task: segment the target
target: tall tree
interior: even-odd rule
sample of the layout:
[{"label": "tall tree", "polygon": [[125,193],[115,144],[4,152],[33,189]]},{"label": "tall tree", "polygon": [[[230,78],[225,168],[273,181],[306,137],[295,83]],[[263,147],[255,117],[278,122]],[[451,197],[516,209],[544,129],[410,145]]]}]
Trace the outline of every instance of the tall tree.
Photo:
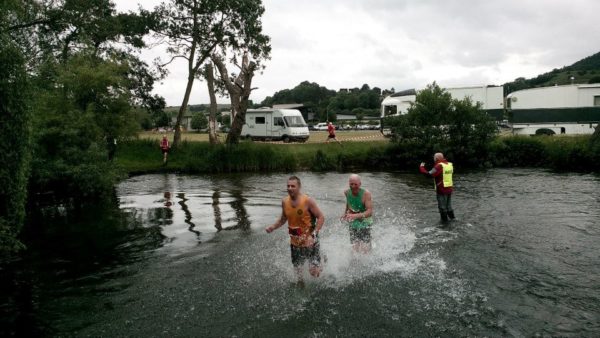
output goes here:
[{"label": "tall tree", "polygon": [[217,135],[217,123],[216,119],[217,109],[217,105],[214,73],[214,69],[211,63],[208,63],[205,68],[204,78],[205,78],[207,82],[207,86],[210,100],[208,123],[209,139],[210,144],[215,144],[219,143]]},{"label": "tall tree", "polygon": [[158,33],[168,46],[167,50],[171,58],[165,65],[178,58],[184,58],[187,62],[187,78],[186,87],[175,125],[175,134],[173,144],[175,147],[180,143],[181,137],[180,125],[190,97],[194,81],[202,73],[201,67],[219,45],[224,50],[231,48],[236,50],[243,46],[248,37],[254,34],[261,34],[260,17],[264,11],[260,0],[169,0],[171,1],[158,7],[157,12],[162,20]]},{"label": "tall tree", "polygon": [[18,1],[7,1],[0,4],[0,135],[2,135],[3,141],[0,146],[0,198],[0,258],[7,252],[13,252],[22,247],[17,238],[23,222],[25,214],[26,190],[28,179],[30,152],[29,147],[30,142],[29,83],[25,66],[25,60],[18,45],[9,32],[8,24],[15,18],[15,12],[21,9]]},{"label": "tall tree", "polygon": [[247,54],[243,55],[238,75],[234,78],[229,75],[227,68],[221,57],[217,55],[212,56],[212,60],[219,71],[223,83],[229,94],[231,105],[232,116],[231,127],[226,140],[227,144],[238,144],[242,127],[245,121],[245,113],[248,107],[248,102],[250,94],[252,90],[251,85],[252,80],[257,63],[249,61]]}]

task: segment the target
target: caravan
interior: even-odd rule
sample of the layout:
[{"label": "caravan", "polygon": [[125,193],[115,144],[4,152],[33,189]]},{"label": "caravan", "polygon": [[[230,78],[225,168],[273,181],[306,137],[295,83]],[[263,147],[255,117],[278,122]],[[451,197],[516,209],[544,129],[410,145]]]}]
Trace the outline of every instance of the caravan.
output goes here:
[{"label": "caravan", "polygon": [[262,108],[258,109],[247,110],[245,117],[245,123],[242,128],[241,136],[253,140],[282,140],[285,142],[295,141],[304,142],[309,138],[309,132],[308,127],[300,112],[295,109],[284,109]]},{"label": "caravan", "polygon": [[600,121],[600,84],[575,84],[568,85],[533,88],[516,91],[509,94],[506,99],[508,112],[512,122],[513,134],[529,135],[542,134],[592,134]]},{"label": "caravan", "polygon": [[[473,86],[471,87],[462,87],[444,88],[446,92],[450,93],[453,99],[461,100],[469,96],[474,103],[479,102],[483,111],[497,120],[502,120],[504,111],[503,86]],[[417,92],[415,89],[404,90],[390,95],[383,100],[381,104],[381,118],[406,114],[411,105],[415,103]]]}]

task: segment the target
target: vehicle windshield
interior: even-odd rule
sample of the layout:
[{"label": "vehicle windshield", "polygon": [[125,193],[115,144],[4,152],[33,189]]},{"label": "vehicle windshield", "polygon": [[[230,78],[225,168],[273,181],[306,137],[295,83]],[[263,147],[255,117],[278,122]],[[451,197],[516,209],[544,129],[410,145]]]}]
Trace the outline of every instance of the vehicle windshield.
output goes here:
[{"label": "vehicle windshield", "polygon": [[284,118],[286,123],[288,127],[305,127],[307,126],[302,116],[285,116]]}]

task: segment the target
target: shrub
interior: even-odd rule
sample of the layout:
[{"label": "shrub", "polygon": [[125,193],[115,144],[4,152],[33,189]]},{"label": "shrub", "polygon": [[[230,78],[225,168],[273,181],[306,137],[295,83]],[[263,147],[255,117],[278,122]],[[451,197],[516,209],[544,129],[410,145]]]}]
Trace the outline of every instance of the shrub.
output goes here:
[{"label": "shrub", "polygon": [[546,149],[540,138],[534,138],[527,136],[513,136],[515,137],[499,138],[490,144],[491,161],[493,165],[506,167],[527,166],[535,166],[543,164],[546,160]]},{"label": "shrub", "polygon": [[443,152],[450,159],[461,163],[467,166],[477,166],[487,159],[489,146],[497,131],[494,121],[483,112],[479,103],[474,104],[469,97],[462,100],[453,100],[450,94],[434,83],[418,93],[415,102],[408,110],[407,114],[387,119],[383,124],[391,126],[394,141],[402,151],[412,152],[412,148],[419,149],[420,154],[415,154],[423,157],[422,153],[427,154],[428,159],[434,152]]}]

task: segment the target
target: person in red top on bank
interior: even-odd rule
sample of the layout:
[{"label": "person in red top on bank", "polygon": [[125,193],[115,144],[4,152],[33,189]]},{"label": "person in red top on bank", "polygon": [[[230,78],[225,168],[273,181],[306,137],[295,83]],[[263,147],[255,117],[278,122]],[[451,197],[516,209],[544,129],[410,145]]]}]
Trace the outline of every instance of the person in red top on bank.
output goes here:
[{"label": "person in red top on bank", "polygon": [[314,277],[318,277],[322,270],[318,234],[322,227],[324,222],[324,216],[314,200],[308,196],[301,193],[301,182],[299,178],[295,176],[288,177],[287,186],[288,196],[282,199],[282,213],[278,220],[272,225],[265,229],[268,234],[283,225],[287,222],[290,237],[291,259],[296,271],[299,286],[303,286],[302,269],[303,264],[307,261],[309,262],[309,272]]},{"label": "person in red top on bank", "polygon": [[341,145],[341,143],[336,137],[335,130],[335,126],[330,122],[329,121],[327,127],[328,133],[328,137],[326,141],[327,144],[331,139],[332,139],[337,142]]},{"label": "person in red top on bank", "polygon": [[451,198],[453,190],[453,183],[452,179],[453,171],[453,167],[452,163],[447,161],[442,153],[436,153],[433,158],[435,165],[429,172],[425,167],[425,163],[423,161],[420,165],[420,172],[429,177],[433,177],[434,179],[439,212],[443,223],[447,222],[450,218],[452,221],[455,217],[451,202]]},{"label": "person in red top on bank", "polygon": [[163,164],[166,164],[167,160],[168,153],[170,148],[169,142],[166,134],[164,134],[162,139],[160,143],[160,147],[163,154]]}]

